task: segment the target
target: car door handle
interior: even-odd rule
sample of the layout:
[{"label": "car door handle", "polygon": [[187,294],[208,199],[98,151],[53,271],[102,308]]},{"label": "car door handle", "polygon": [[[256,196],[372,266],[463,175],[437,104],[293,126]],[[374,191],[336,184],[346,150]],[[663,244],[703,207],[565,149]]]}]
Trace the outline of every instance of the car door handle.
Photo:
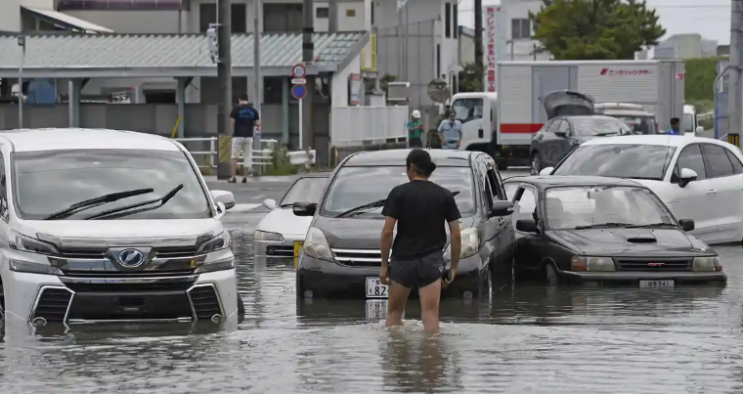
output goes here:
[{"label": "car door handle", "polygon": [[708,195],[716,194],[717,192],[717,190],[713,189],[709,189],[707,192]]},{"label": "car door handle", "polygon": [[498,224],[503,224],[505,221],[506,220],[501,217],[498,217],[497,222],[498,220]]}]

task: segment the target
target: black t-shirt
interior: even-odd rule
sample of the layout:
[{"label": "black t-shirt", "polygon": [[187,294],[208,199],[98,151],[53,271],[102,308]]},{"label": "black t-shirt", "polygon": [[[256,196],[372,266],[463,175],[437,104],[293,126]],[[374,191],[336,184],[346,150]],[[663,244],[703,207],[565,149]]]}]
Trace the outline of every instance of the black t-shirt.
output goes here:
[{"label": "black t-shirt", "polygon": [[447,223],[460,219],[461,216],[453,196],[450,191],[430,181],[420,181],[416,180],[394,187],[390,193],[382,212],[384,216],[397,219],[397,230],[392,249],[392,256],[398,258],[412,258],[422,256],[437,250],[442,251],[447,244],[446,227]]},{"label": "black t-shirt", "polygon": [[239,105],[233,108],[230,115],[235,121],[233,137],[253,137],[254,131],[254,126],[256,121],[259,120],[259,116],[258,112],[251,103]]}]

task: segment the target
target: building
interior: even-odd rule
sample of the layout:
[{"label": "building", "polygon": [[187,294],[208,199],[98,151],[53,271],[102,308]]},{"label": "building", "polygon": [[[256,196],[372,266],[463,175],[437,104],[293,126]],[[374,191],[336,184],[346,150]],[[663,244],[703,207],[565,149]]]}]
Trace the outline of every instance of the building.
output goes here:
[{"label": "building", "polygon": [[717,55],[717,41],[704,39],[700,34],[677,34],[669,37],[657,45],[654,49],[654,59],[684,59],[704,57],[712,57]]}]

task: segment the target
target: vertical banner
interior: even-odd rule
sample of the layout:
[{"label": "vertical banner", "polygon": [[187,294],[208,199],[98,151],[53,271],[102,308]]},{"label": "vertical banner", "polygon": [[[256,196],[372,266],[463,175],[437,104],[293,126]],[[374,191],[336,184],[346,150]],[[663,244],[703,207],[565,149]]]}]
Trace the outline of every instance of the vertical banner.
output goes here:
[{"label": "vertical banner", "polygon": [[484,86],[486,92],[496,92],[496,49],[497,45],[496,22],[496,9],[500,9],[500,7],[492,6],[484,6],[484,14],[485,20],[484,27],[484,49],[483,54],[485,58],[483,59],[484,71]]},{"label": "vertical banner", "polygon": [[361,74],[355,74],[353,73],[349,75],[349,105],[354,106],[361,105],[361,80],[362,82]]}]

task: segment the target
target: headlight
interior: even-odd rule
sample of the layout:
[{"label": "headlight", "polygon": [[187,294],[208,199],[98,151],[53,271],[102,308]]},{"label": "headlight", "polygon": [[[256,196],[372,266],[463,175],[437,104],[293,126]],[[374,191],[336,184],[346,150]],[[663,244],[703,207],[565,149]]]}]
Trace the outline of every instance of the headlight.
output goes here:
[{"label": "headlight", "polygon": [[314,227],[310,227],[305,240],[303,248],[304,253],[311,257],[321,260],[330,261],[330,262],[334,261],[334,257],[331,251],[326,238],[320,229]]},{"label": "headlight", "polygon": [[11,230],[9,233],[9,246],[13,249],[29,252],[47,254],[57,254],[58,252],[54,245],[44,242],[34,238],[23,235],[15,231]]},{"label": "headlight", "polygon": [[283,242],[284,240],[283,236],[282,235],[278,233],[268,232],[257,230],[254,233],[254,240],[264,241],[268,241]]},{"label": "headlight", "polygon": [[[466,258],[471,256],[477,253],[479,248],[479,239],[477,231],[477,228],[472,227],[461,230],[461,246],[460,259]],[[451,244],[449,244],[444,252],[444,257],[445,261],[451,261]]]},{"label": "headlight", "polygon": [[229,248],[231,243],[231,239],[230,235],[228,231],[224,231],[216,236],[204,242],[197,247],[197,252],[201,254],[203,253],[207,253],[226,248]]},{"label": "headlight", "polygon": [[33,262],[21,261],[10,259],[9,262],[9,267],[10,271],[22,273],[42,274],[47,275],[65,275],[59,268],[52,266],[48,264],[42,264]]},{"label": "headlight", "polygon": [[719,256],[707,256],[705,257],[695,257],[693,261],[693,272],[722,272],[722,267],[719,261]]},{"label": "headlight", "polygon": [[613,259],[609,257],[574,256],[571,261],[571,267],[572,271],[606,272],[612,272],[616,271],[615,265]]},{"label": "headlight", "polygon": [[226,258],[218,260],[211,261],[207,260],[193,272],[198,274],[218,271],[229,270],[235,268],[235,260],[234,255]]}]

